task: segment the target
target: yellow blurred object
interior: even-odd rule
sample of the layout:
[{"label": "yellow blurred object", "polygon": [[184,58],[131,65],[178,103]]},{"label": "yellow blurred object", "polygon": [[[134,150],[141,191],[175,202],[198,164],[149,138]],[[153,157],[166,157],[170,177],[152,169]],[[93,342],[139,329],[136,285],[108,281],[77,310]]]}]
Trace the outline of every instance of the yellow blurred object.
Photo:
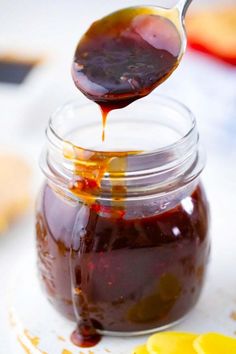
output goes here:
[{"label": "yellow blurred object", "polygon": [[209,334],[204,334],[198,337],[194,342],[194,347],[197,353],[200,354],[236,354],[236,339],[230,337],[215,333],[207,333]]},{"label": "yellow blurred object", "polygon": [[137,346],[133,351],[132,354],[149,354],[148,350],[147,349],[146,345],[139,345],[141,346]]},{"label": "yellow blurred object", "polygon": [[30,193],[29,189],[30,183],[30,168],[23,159],[19,157],[12,154],[7,154],[1,153],[0,156],[0,233],[4,232],[7,228],[10,222],[22,214],[26,210],[29,205],[30,199]]},{"label": "yellow blurred object", "polygon": [[197,338],[196,334],[189,333],[175,332],[163,332],[152,335],[147,342],[147,347],[148,353],[153,354],[197,354],[193,347],[193,341]]},{"label": "yellow blurred object", "polygon": [[213,55],[221,59],[234,65],[236,65],[236,6],[229,7],[224,7],[216,9],[210,7],[209,9],[191,14],[186,17],[186,25],[188,38],[188,42],[191,47]]},{"label": "yellow blurred object", "polygon": [[201,335],[194,334],[186,332],[162,332],[153,335],[148,339],[147,344],[142,345],[138,346],[133,350],[132,354],[236,354],[236,340],[235,338],[216,333],[209,333]]}]

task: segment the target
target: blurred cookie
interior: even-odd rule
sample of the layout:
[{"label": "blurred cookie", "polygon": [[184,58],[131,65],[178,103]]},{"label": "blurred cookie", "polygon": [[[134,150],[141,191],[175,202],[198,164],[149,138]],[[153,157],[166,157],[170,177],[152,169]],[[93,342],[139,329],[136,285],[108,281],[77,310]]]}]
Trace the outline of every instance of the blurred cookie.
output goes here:
[{"label": "blurred cookie", "polygon": [[189,46],[215,56],[231,64],[236,65],[236,6],[232,7],[228,7],[215,9],[211,7],[207,10],[190,14],[186,19],[186,24]]},{"label": "blurred cookie", "polygon": [[29,187],[30,185],[30,168],[23,159],[19,157],[12,154],[8,154],[0,153],[0,233],[6,230],[10,222],[18,217],[23,213],[24,213],[29,205],[30,197]]}]

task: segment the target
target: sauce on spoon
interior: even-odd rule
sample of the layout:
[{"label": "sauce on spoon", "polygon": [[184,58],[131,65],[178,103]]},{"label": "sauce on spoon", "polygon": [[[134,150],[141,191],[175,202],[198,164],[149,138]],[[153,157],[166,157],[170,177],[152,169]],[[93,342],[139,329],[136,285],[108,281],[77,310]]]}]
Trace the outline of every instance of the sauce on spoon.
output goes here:
[{"label": "sauce on spoon", "polygon": [[171,10],[162,10],[170,16],[164,17],[158,8],[153,7],[131,7],[113,13],[93,23],[80,40],[76,49],[72,69],[72,74],[75,84],[82,93],[90,99],[99,104],[101,108],[103,120],[103,141],[105,137],[104,131],[107,115],[111,110],[124,107],[136,100],[147,95],[167,78],[168,78],[178,65],[182,52],[182,46],[181,35],[177,27],[175,19],[179,14],[177,10],[173,17]]}]

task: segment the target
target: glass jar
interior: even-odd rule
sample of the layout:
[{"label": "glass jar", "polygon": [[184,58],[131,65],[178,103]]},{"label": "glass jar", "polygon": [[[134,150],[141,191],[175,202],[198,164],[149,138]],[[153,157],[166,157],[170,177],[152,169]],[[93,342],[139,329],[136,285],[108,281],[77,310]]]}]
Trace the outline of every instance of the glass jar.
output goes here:
[{"label": "glass jar", "polygon": [[36,219],[38,267],[42,284],[51,303],[66,317],[106,334],[139,334],[165,328],[179,321],[194,307],[200,295],[204,281],[210,248],[208,230],[209,218],[206,197],[199,177],[204,166],[204,157],[199,145],[199,137],[194,116],[186,107],[171,99],[152,94],[149,98],[142,99],[121,110],[113,111],[108,118],[105,144],[101,142],[101,119],[97,105],[92,103],[82,104],[75,102],[66,105],[57,111],[51,119],[47,131],[47,145],[42,155],[41,166],[46,178],[38,199]]}]

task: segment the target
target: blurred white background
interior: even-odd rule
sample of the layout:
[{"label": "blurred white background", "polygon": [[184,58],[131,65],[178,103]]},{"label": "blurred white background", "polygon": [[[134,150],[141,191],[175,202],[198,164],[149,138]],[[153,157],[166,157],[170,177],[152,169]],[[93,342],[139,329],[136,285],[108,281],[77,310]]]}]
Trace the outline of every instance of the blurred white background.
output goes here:
[{"label": "blurred white background", "polygon": [[[38,158],[44,143],[44,131],[51,113],[60,105],[73,98],[85,100],[75,88],[70,75],[70,66],[75,46],[80,36],[92,21],[117,8],[139,4],[149,4],[151,1],[127,0],[112,1],[104,0],[95,1],[91,0],[82,1],[50,0],[33,1],[27,0],[0,0],[0,56],[6,53],[12,53],[17,55],[38,57],[42,59],[42,65],[31,72],[24,83],[18,86],[0,83],[0,149],[17,152],[28,161],[33,171],[32,196],[36,195],[42,176],[38,167]],[[208,290],[208,297],[205,302],[214,302],[215,293],[220,289],[228,294],[236,301],[236,262],[235,258],[236,244],[235,218],[236,178],[236,67],[228,65],[200,53],[189,51],[184,57],[179,68],[157,91],[179,99],[191,109],[197,118],[202,141],[207,151],[208,163],[203,177],[212,209],[212,225],[213,247],[210,276],[214,279],[214,286]],[[0,236],[0,350],[0,354],[18,354],[10,350],[7,313],[6,290],[10,275],[21,261],[34,251],[33,208],[26,217],[12,226],[9,231]],[[229,3],[236,4],[235,0],[231,1],[205,1],[195,0],[191,9],[207,5],[212,6]],[[153,4],[168,6],[175,2],[152,0]],[[220,307],[214,310],[218,315],[223,312]]]}]

